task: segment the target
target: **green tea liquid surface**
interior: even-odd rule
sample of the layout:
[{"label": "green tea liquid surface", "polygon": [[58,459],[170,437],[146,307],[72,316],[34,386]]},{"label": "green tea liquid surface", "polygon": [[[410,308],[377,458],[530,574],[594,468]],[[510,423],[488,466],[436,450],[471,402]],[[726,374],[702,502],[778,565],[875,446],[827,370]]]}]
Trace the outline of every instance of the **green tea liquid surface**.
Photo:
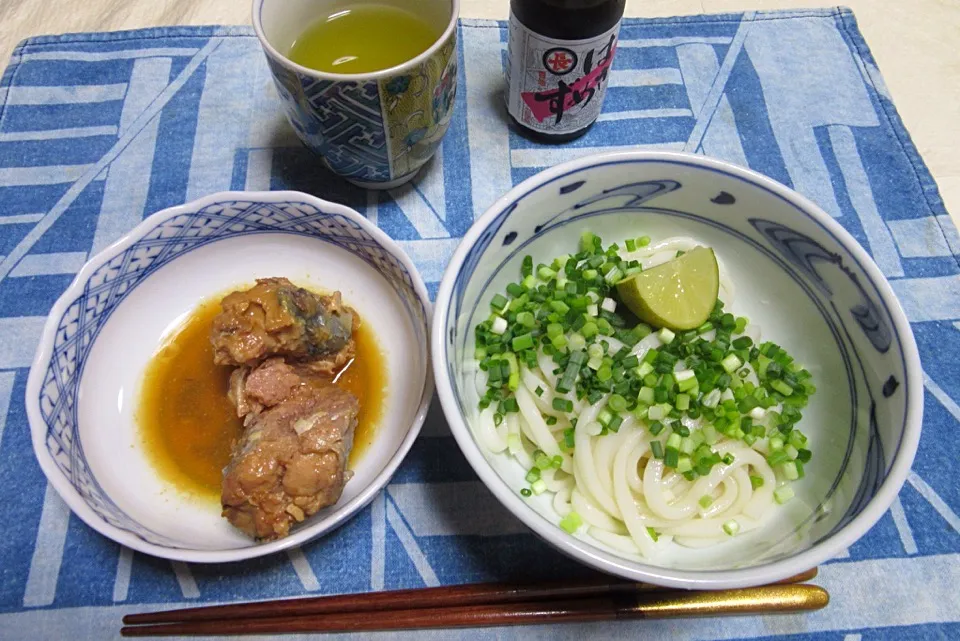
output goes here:
[{"label": "green tea liquid surface", "polygon": [[388,69],[408,61],[427,50],[439,37],[437,30],[415,14],[392,6],[377,4],[358,3],[344,6],[309,26],[294,42],[288,54],[292,61],[303,66],[323,72],[343,74],[362,74]]}]

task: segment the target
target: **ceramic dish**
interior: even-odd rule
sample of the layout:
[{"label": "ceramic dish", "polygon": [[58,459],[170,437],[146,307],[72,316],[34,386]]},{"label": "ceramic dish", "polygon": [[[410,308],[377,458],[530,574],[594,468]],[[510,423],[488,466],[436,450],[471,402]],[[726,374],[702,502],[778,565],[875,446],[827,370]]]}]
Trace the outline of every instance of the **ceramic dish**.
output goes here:
[{"label": "ceramic dish", "polygon": [[[561,165],[526,180],[494,204],[470,229],[447,269],[437,295],[432,340],[435,378],[443,408],[456,440],[480,478],[511,512],[549,543],[586,564],[631,579],[684,588],[732,588],[772,582],[814,567],[850,546],[882,516],[903,484],[917,449],[922,417],[922,377],[914,336],[891,289],[865,250],[820,208],[788,188],[750,171],[697,155],[638,152],[600,154]],[[801,427],[810,437],[816,452],[804,478],[794,485],[798,500],[787,503],[772,524],[706,549],[676,547],[655,564],[622,556],[591,537],[586,527],[569,536],[557,526],[559,519],[547,494],[522,499],[525,471],[511,456],[490,454],[479,446],[471,429],[478,401],[473,375],[464,365],[473,355],[474,326],[489,315],[490,299],[518,277],[523,256],[533,254],[535,262],[575,251],[584,230],[593,231],[609,243],[646,234],[656,239],[679,235],[692,236],[715,249],[736,289],[734,309],[762,327],[763,337],[783,345],[812,372],[819,391],[805,410]]]},{"label": "ceramic dish", "polygon": [[[28,380],[26,404],[35,452],[44,473],[71,509],[93,528],[120,543],[156,556],[195,562],[223,562],[255,557],[300,544],[332,530],[360,509],[386,484],[419,433],[433,390],[428,354],[429,300],[422,280],[399,246],[352,209],[296,192],[242,192],[217,194],[154,214],[122,239],[89,261],[51,311]],[[218,504],[194,500],[159,478],[146,455],[134,416],[144,369],[165,334],[202,301],[267,276],[284,276],[303,286],[339,291],[373,329],[386,360],[387,392],[375,441],[358,461],[338,503],[314,515],[282,540],[257,545],[221,518]]]}]

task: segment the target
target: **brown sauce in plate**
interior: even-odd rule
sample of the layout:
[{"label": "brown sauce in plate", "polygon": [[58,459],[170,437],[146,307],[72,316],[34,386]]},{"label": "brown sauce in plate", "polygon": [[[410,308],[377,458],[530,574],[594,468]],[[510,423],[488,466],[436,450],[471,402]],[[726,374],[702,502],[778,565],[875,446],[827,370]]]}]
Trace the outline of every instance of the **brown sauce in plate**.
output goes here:
[{"label": "brown sauce in plate", "polygon": [[[230,460],[232,444],[242,435],[243,425],[227,395],[231,367],[215,365],[210,335],[213,319],[220,311],[220,296],[199,305],[181,325],[167,337],[148,364],[141,387],[136,419],[148,457],[159,476],[179,490],[204,498],[220,500],[222,470]],[[356,355],[334,378],[337,385],[355,395],[359,399],[360,409],[349,466],[353,468],[373,442],[381,417],[386,384],[384,360],[375,336],[362,320],[355,329]]]}]

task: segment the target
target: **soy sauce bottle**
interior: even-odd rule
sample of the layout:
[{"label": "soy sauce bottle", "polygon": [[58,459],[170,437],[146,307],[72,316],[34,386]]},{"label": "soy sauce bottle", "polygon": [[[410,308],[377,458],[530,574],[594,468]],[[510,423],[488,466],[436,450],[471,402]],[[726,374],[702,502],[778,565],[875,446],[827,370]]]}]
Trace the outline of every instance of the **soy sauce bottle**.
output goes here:
[{"label": "soy sauce bottle", "polygon": [[601,110],[626,0],[511,0],[508,61],[506,71],[506,93],[507,110],[514,124],[527,136],[545,142],[565,142],[583,135],[596,120]]}]

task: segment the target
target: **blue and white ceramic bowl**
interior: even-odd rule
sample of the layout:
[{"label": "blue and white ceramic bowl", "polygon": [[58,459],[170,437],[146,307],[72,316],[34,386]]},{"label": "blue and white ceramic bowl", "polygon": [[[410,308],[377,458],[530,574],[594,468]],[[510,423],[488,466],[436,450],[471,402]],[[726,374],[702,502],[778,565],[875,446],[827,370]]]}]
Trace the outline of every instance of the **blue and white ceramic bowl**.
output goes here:
[{"label": "blue and white ceramic bowl", "polygon": [[[788,188],[756,173],[698,155],[637,152],[600,154],[561,165],[526,180],[498,201],[472,226],[447,268],[436,299],[432,345],[437,389],[453,433],[471,465],[497,498],[539,536],[574,558],[599,569],[633,579],[682,588],[727,588],[769,583],[814,567],[850,546],[880,518],[897,495],[915,456],[922,421],[922,377],[916,345],[909,325],[888,283],[864,249],[820,208]],[[575,537],[561,530],[547,494],[527,499],[520,497],[525,472],[513,458],[483,451],[470,428],[477,398],[473,376],[465,365],[474,352],[473,327],[488,315],[490,298],[517,278],[525,254],[543,261],[574,250],[584,230],[596,232],[607,242],[645,235],[657,238],[688,234],[714,247],[736,289],[733,308],[761,327],[763,336],[784,346],[813,372],[818,390],[804,414],[802,429],[810,436],[816,453],[804,479],[793,485],[798,495],[769,526],[708,549],[679,548],[654,564],[624,558],[580,529]]]},{"label": "blue and white ceramic bowl", "polygon": [[[430,303],[422,280],[403,250],[354,210],[297,192],[239,192],[217,194],[154,214],[119,241],[89,261],[51,311],[27,383],[26,404],[35,453],[49,481],[74,512],[99,532],[136,550],[163,557],[196,562],[223,562],[259,556],[303,543],[338,526],[365,505],[386,484],[413,443],[424,419],[433,390],[428,353]],[[202,301],[270,276],[284,276],[299,284],[327,291],[340,290],[348,304],[357,310],[379,341],[387,374],[387,389],[376,438],[358,462],[339,502],[308,519],[285,539],[259,545],[233,528],[220,515],[219,503],[186,495],[160,478],[149,461],[135,418],[141,381],[146,366],[163,337]]]}]

